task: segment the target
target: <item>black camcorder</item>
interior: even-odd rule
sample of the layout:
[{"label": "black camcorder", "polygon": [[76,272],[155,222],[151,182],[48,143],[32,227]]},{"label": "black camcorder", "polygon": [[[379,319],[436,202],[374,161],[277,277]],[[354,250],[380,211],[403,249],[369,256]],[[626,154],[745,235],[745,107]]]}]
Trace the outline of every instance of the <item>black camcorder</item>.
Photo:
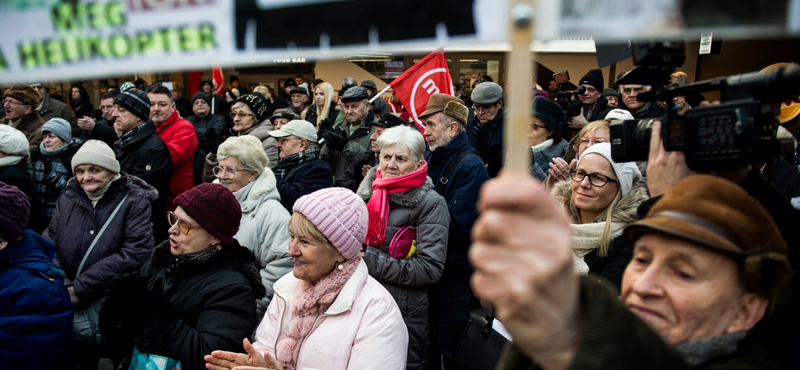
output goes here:
[{"label": "black camcorder", "polygon": [[558,88],[554,102],[558,104],[562,108],[565,113],[565,122],[570,118],[581,114],[582,105],[579,96],[585,93],[585,87],[580,85],[572,92],[566,90],[566,85],[570,80],[568,71],[564,70],[553,74],[553,81],[557,84]]},{"label": "black camcorder", "polygon": [[[764,163],[779,156],[784,145],[775,138],[779,123],[777,119],[781,102],[797,99],[800,94],[800,66],[795,64],[761,73],[755,72],[705,81],[678,87],[665,87],[672,72],[685,61],[683,44],[647,43],[633,46],[634,62],[640,66],[621,78],[619,84],[652,85],[653,90],[637,95],[638,101],[667,102],[668,112],[664,117],[627,121],[611,124],[610,129],[612,157],[616,162],[644,161],[648,160],[652,122],[658,120],[662,122],[661,134],[663,145],[667,151],[685,152],[687,165],[694,171],[707,171],[731,169],[750,164]],[[707,91],[719,91],[721,95],[721,104],[702,107],[694,107],[680,116],[673,102],[674,97]]]}]

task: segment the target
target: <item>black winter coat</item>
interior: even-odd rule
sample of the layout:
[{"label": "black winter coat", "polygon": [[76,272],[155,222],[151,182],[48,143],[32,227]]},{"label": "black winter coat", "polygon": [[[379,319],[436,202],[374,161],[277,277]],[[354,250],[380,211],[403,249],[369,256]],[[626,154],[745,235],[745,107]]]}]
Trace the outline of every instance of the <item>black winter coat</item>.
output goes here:
[{"label": "black winter coat", "polygon": [[166,221],[167,205],[167,197],[169,193],[172,170],[171,165],[171,156],[167,147],[155,131],[155,125],[149,120],[124,146],[118,141],[114,143],[114,149],[121,171],[137,177],[154,187],[159,192],[156,200],[152,202],[152,216],[153,233],[155,240],[162,240],[168,237],[168,225]]},{"label": "black winter coat", "polygon": [[215,114],[207,114],[206,116],[200,117],[196,115],[189,116],[186,120],[190,122],[194,126],[198,142],[197,148],[194,155],[193,170],[194,186],[203,182],[202,176],[205,164],[205,160],[208,153],[216,153],[218,148],[222,141],[227,125],[223,117]]},{"label": "black winter coat", "polygon": [[[93,208],[90,200],[75,178],[70,179],[57,203],[55,213],[49,226],[42,235],[53,242],[58,250],[55,259],[56,264],[66,272],[65,284],[74,286],[77,296],[86,302],[102,297],[112,278],[140,269],[147,260],[154,245],[152,230],[150,223],[151,215],[151,201],[157,197],[155,189],[140,179],[123,173],[120,178],[112,183],[104,195]],[[79,265],[95,237],[118,205],[127,194],[127,198],[96,244],[86,261],[80,275],[76,276]]]},{"label": "black winter coat", "polygon": [[30,204],[30,214],[27,228],[39,232],[43,230],[48,225],[42,225],[41,220],[43,216],[43,212],[39,204],[31,174],[28,170],[27,158],[24,158],[14,165],[0,167],[0,181],[6,184],[15,186],[24,193],[28,197]]},{"label": "black winter coat", "polygon": [[[333,177],[331,168],[327,163],[319,159],[315,159],[302,165],[295,170],[290,172],[286,178],[281,180],[277,180],[277,188],[279,192],[282,204],[288,211],[291,215],[293,205],[300,197],[321,189],[333,186]],[[281,163],[276,169],[281,168]]]},{"label": "black winter coat", "polygon": [[[203,357],[215,350],[222,350],[243,353],[242,340],[251,336],[258,323],[256,313],[256,300],[265,296],[266,290],[261,283],[259,263],[251,251],[237,243],[222,246],[220,252],[204,262],[193,262],[182,257],[172,256],[168,239],[155,248],[150,259],[141,269],[141,278],[136,280],[133,286],[115,286],[101,311],[100,324],[105,336],[107,327],[122,327],[137,325],[135,344],[141,353],[153,354],[180,360],[184,369],[205,369]],[[113,330],[109,329],[112,338],[117,338]]]},{"label": "black winter coat", "polygon": [[334,185],[337,187],[344,187],[356,192],[364,178],[362,171],[362,166],[369,165],[375,168],[378,164],[378,159],[376,154],[371,151],[367,151],[356,155],[350,165],[341,176],[337,178]]},{"label": "black winter coat", "polygon": [[118,140],[118,137],[114,129],[114,121],[109,121],[103,118],[96,120],[95,125],[91,133],[87,131],[83,131],[82,137],[83,141],[91,139],[99,140],[104,142],[113,148],[114,142]]}]

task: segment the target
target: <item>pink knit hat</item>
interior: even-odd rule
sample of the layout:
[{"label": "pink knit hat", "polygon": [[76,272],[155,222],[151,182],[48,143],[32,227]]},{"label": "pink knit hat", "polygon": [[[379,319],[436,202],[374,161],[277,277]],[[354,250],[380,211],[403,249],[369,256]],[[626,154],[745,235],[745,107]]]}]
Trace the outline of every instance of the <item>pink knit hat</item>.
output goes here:
[{"label": "pink knit hat", "polygon": [[368,213],[364,201],[349,189],[341,188],[325,188],[299,198],[293,206],[293,211],[298,212],[310,220],[345,258],[349,260],[356,257],[360,252],[367,233],[368,219]]}]

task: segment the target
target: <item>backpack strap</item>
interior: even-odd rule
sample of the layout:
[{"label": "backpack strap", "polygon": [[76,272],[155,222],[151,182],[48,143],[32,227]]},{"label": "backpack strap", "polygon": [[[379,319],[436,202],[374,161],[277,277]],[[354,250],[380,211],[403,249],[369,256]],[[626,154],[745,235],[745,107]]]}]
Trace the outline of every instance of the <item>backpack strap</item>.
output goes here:
[{"label": "backpack strap", "polygon": [[444,192],[454,172],[461,162],[467,155],[474,154],[479,156],[478,152],[474,149],[470,148],[459,153],[449,164],[442,176],[438,180],[435,185],[434,190],[440,195],[444,196]]}]

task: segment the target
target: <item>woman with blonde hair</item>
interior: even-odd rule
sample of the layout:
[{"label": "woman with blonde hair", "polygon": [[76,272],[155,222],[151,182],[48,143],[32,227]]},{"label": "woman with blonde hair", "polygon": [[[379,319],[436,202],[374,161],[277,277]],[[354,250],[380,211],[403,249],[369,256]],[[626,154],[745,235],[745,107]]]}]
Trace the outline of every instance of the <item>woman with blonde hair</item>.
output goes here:
[{"label": "woman with blonde hair", "polygon": [[642,174],[634,162],[616,163],[611,157],[611,147],[609,143],[601,143],[589,147],[582,154],[575,168],[570,170],[570,179],[556,183],[551,192],[552,196],[563,205],[572,218],[573,244],[575,269],[579,274],[586,275],[590,272],[608,280],[619,289],[622,275],[632,255],[633,245],[626,242],[622,235],[623,227],[637,220],[637,207],[650,196],[639,183]]},{"label": "woman with blonde hair", "polygon": [[334,91],[332,85],[326,82],[322,82],[314,89],[314,103],[306,110],[301,114],[301,118],[319,127],[319,123],[326,119],[331,119],[332,123],[338,114],[338,113],[334,99]]}]

